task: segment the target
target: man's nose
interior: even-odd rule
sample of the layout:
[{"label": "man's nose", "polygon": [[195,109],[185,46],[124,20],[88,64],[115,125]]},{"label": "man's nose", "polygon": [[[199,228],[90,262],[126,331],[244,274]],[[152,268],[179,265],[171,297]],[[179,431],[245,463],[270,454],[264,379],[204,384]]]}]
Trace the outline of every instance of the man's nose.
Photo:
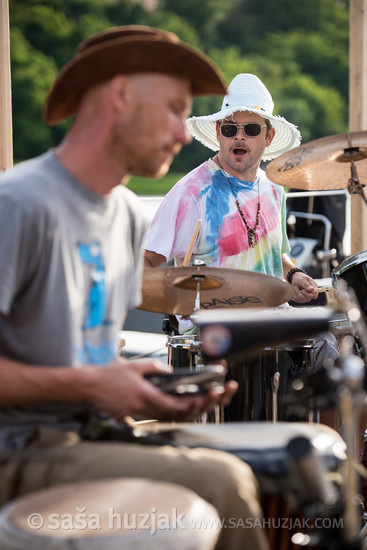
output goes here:
[{"label": "man's nose", "polygon": [[178,129],[176,138],[177,140],[178,141],[184,145],[186,145],[190,144],[193,140],[193,138],[186,126],[186,120],[187,119],[183,120]]},{"label": "man's nose", "polygon": [[237,127],[237,131],[236,138],[240,138],[243,139],[248,137],[245,131],[245,129],[244,125],[238,125]]}]

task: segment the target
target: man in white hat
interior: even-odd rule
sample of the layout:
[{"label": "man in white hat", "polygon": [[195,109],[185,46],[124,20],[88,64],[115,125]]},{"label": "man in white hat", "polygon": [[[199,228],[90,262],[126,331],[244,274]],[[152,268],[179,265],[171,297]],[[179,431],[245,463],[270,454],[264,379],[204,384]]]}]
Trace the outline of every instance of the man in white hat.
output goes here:
[{"label": "man in white hat", "polygon": [[286,233],[284,189],[270,181],[260,166],[261,161],[271,159],[299,145],[300,133],[297,128],[282,117],[273,115],[273,100],[268,90],[258,77],[252,74],[238,74],[231,83],[220,110],[212,115],[188,118],[187,125],[190,133],[207,147],[218,152],[211,158],[182,178],[166,196],[151,224],[146,242],[145,267],[155,267],[175,257],[178,266],[182,264],[198,219],[202,220],[198,237],[191,260],[200,259],[209,267],[219,267],[255,271],[287,279],[294,287],[296,303],[308,302],[317,296],[312,290],[318,285],[303,270],[296,267],[287,255],[290,249]]}]

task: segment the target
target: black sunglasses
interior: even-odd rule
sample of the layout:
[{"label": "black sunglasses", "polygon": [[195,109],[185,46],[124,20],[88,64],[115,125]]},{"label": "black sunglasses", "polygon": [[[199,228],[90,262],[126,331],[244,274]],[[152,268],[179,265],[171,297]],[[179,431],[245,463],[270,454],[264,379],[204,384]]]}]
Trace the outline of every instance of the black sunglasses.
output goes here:
[{"label": "black sunglasses", "polygon": [[237,133],[239,128],[243,128],[244,133],[249,137],[255,137],[260,135],[262,127],[267,127],[267,125],[262,125],[258,123],[253,123],[237,124],[231,123],[229,124],[224,124],[220,126],[221,133],[224,137],[229,138],[233,138]]}]

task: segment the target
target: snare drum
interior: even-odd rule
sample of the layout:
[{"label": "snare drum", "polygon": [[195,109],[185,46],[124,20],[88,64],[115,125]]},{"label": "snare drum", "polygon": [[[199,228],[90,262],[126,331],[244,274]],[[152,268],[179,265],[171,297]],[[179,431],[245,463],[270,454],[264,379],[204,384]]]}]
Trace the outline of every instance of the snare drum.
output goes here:
[{"label": "snare drum", "polygon": [[363,251],[346,259],[333,270],[331,274],[332,279],[336,281],[340,278],[346,281],[349,287],[353,289],[361,309],[367,323],[367,251]]},{"label": "snare drum", "polygon": [[168,349],[168,364],[172,366],[173,369],[182,368],[195,368],[198,366],[202,365],[202,360],[200,351],[201,349],[201,345],[197,335],[178,335],[168,337],[167,345]]},{"label": "snare drum", "polygon": [[[242,421],[261,421],[290,420],[294,415],[294,411],[290,414],[284,403],[290,381],[299,375],[311,373],[314,367],[315,344],[313,339],[295,340],[292,345],[264,348],[251,355],[251,357],[238,359],[234,361],[228,360],[230,377],[238,382],[239,386],[238,392],[232,399],[230,405],[225,408],[224,419],[229,422]],[[308,411],[303,410],[303,415],[297,415],[297,420],[309,420]]]}]

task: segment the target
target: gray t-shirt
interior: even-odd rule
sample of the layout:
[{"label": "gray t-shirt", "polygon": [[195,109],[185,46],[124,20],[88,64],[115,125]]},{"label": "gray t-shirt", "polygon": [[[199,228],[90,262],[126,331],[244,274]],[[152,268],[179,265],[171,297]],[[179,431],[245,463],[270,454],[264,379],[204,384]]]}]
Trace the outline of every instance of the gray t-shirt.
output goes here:
[{"label": "gray t-shirt", "polygon": [[[23,163],[0,176],[0,313],[0,354],[32,365],[71,366],[79,367],[85,364],[107,364],[118,355],[118,333],[121,329],[128,309],[140,303],[140,284],[143,261],[143,242],[146,226],[139,200],[132,192],[121,186],[104,196],[94,193],[70,174],[52,153],[48,152],[37,158]],[[0,408],[0,447],[10,425],[15,428],[40,422],[67,425],[73,422],[78,407],[63,404],[22,408]]]}]

